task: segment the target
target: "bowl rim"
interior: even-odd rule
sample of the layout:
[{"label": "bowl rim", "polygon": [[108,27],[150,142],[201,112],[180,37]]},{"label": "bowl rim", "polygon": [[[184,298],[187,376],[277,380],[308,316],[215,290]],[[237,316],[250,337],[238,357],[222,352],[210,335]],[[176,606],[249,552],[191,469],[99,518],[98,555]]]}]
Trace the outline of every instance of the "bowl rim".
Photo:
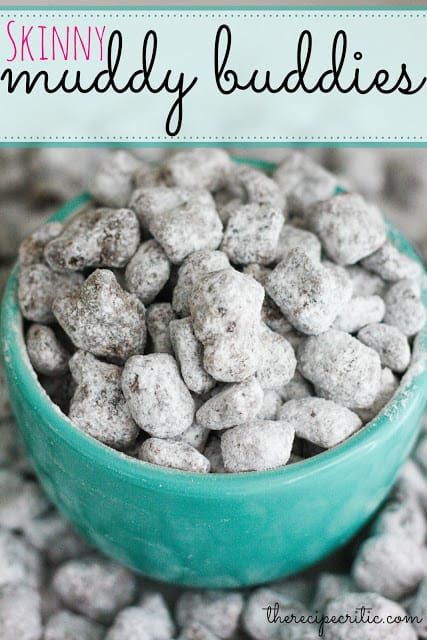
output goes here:
[{"label": "bowl rim", "polygon": [[[169,489],[175,483],[175,490],[185,494],[200,493],[221,489],[234,495],[249,491],[253,493],[265,491],[266,485],[270,487],[297,482],[357,456],[389,436],[390,423],[402,422],[417,400],[427,402],[427,323],[414,341],[411,366],[403,377],[396,393],[378,415],[353,435],[341,443],[311,458],[268,471],[215,474],[201,474],[162,467],[136,459],[105,445],[77,428],[71,421],[50,399],[39,382],[27,355],[23,331],[23,322],[17,298],[17,276],[19,267],[17,263],[9,275],[2,302],[0,330],[1,350],[7,380],[13,378],[35,413],[70,447],[93,462],[136,484],[153,483],[160,487],[166,483]],[[48,221],[62,221],[91,201],[90,194],[82,193],[67,202]],[[422,261],[405,237],[390,224],[389,233],[392,242],[422,265]],[[251,158],[234,157],[236,161],[269,171],[273,170],[276,164]],[[427,307],[427,286],[423,282],[423,301]]]}]

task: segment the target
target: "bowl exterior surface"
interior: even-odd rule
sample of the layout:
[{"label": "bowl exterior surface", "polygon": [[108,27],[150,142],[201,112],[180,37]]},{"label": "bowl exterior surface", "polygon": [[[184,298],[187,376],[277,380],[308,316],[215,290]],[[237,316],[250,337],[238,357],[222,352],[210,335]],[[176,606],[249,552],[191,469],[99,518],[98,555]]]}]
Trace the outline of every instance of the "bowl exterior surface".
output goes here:
[{"label": "bowl exterior surface", "polygon": [[[9,280],[3,303],[1,337],[5,370],[13,409],[30,458],[41,482],[52,501],[88,541],[113,558],[139,572],[156,579],[197,587],[230,588],[258,584],[292,574],[316,562],[346,542],[367,522],[389,491],[400,468],[415,442],[426,401],[427,378],[423,364],[385,412],[350,440],[316,458],[271,472],[248,474],[200,476],[156,468],[112,451],[79,431],[52,405],[38,383],[26,356],[16,296],[17,283],[16,269]],[[81,195],[59,212],[55,219],[63,218],[88,200]],[[407,243],[395,233],[394,240],[410,253]],[[419,350],[427,346],[427,336],[423,333]]]}]

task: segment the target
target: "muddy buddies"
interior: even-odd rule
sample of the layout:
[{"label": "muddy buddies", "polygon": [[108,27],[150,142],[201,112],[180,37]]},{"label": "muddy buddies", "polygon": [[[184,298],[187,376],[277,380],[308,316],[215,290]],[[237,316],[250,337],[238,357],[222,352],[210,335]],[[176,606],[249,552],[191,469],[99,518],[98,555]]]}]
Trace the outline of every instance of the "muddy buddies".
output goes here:
[{"label": "muddy buddies", "polygon": [[26,339],[29,358],[43,385],[54,377],[56,393],[61,384],[68,397],[62,406],[75,426],[101,442],[144,462],[195,473],[262,471],[282,467],[335,446],[352,436],[386,406],[410,364],[413,340],[425,323],[425,309],[421,300],[422,268],[390,243],[381,211],[356,193],[339,191],[337,179],[300,152],[290,152],[272,175],[235,161],[222,149],[194,149],[175,152],[153,167],[126,150],[107,155],[91,183],[92,202],[64,223],[49,223],[33,233],[20,246],[19,304],[26,323]]}]

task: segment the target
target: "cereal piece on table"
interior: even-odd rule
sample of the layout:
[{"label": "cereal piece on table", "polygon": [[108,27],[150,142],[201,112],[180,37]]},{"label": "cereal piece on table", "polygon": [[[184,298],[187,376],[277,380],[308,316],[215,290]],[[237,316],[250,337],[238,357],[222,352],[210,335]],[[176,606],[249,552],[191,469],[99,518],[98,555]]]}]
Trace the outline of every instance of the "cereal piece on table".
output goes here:
[{"label": "cereal piece on table", "polygon": [[209,473],[210,469],[210,465],[209,460],[196,449],[190,445],[182,441],[165,439],[153,437],[144,441],[139,451],[139,456],[140,460],[163,467],[196,473]]},{"label": "cereal piece on table", "polygon": [[268,328],[268,327],[262,323],[260,337],[261,341],[260,356],[260,364],[257,371],[257,378],[260,384],[263,389],[280,389],[291,381],[295,373],[296,365],[296,359],[294,351],[289,342],[284,337]]},{"label": "cereal piece on table", "polygon": [[46,244],[61,234],[63,230],[63,224],[59,222],[51,222],[43,225],[22,241],[19,248],[18,259],[21,267],[27,267],[36,264],[42,264],[44,261],[44,249]]},{"label": "cereal piece on table", "polygon": [[422,273],[422,269],[420,265],[409,257],[400,251],[388,240],[378,249],[367,257],[363,259],[361,263],[363,267],[373,272],[386,281],[395,282],[406,278],[411,279],[416,279],[420,277]]},{"label": "cereal piece on table", "polygon": [[211,473],[225,473],[226,471],[222,457],[221,444],[220,438],[215,435],[210,437],[208,442],[203,452],[204,456],[209,460],[211,469]]},{"label": "cereal piece on table", "polygon": [[209,429],[203,427],[195,421],[194,421],[190,427],[180,435],[173,438],[174,439],[185,443],[203,453],[207,441],[210,433]]},{"label": "cereal piece on table", "polygon": [[244,203],[253,203],[261,205],[269,205],[280,211],[284,220],[286,205],[286,200],[276,182],[262,171],[244,164],[234,164],[229,179],[229,183],[231,187],[241,198]]},{"label": "cereal piece on table", "polygon": [[58,272],[82,270],[89,267],[113,267],[120,268],[125,266],[138,249],[140,242],[140,232],[138,220],[134,212],[129,209],[114,209],[101,208],[97,209],[86,209],[72,217],[59,236],[49,242],[44,249],[44,256],[47,263],[53,270]]},{"label": "cereal piece on table", "polygon": [[180,633],[177,640],[219,640],[217,636],[215,635],[208,629],[202,625],[197,623],[193,623],[184,627]]},{"label": "cereal piece on table", "polygon": [[317,164],[309,157],[304,153],[292,151],[274,172],[273,176],[287,202],[289,211],[293,213],[302,214],[309,206],[318,201],[331,197],[334,193],[338,185],[336,177]]},{"label": "cereal piece on table", "polygon": [[414,627],[419,638],[423,639],[427,639],[427,577],[421,583],[411,604],[409,610],[410,615],[419,619],[413,623]]},{"label": "cereal piece on table", "polygon": [[384,321],[388,324],[395,326],[405,335],[409,337],[413,336],[423,328],[426,318],[426,310],[420,298],[419,288],[412,281],[404,279],[390,287],[385,296],[386,311]]},{"label": "cereal piece on table", "polygon": [[262,420],[273,420],[277,419],[278,411],[282,404],[282,399],[280,393],[277,391],[272,389],[264,390],[264,395],[262,405],[256,416],[257,419]]},{"label": "cereal piece on table", "polygon": [[143,351],[146,338],[145,307],[136,296],[125,291],[121,288],[112,272],[108,270],[95,270],[85,281],[78,290],[68,294],[61,294],[56,297],[53,306],[54,313],[59,323],[77,348],[87,351],[96,356],[114,360],[119,362]]},{"label": "cereal piece on table", "polygon": [[173,209],[168,210],[150,218],[148,223],[149,231],[163,248],[169,259],[174,264],[181,264],[186,257],[197,250],[216,250],[222,241],[222,224],[216,210],[213,198],[208,194],[201,197],[195,196],[183,204]]},{"label": "cereal piece on table", "polygon": [[44,633],[43,640],[101,640],[105,631],[100,625],[84,617],[65,610],[63,610],[54,614],[47,620]]},{"label": "cereal piece on table", "polygon": [[323,448],[332,448],[356,432],[362,425],[360,418],[347,408],[325,399],[313,397],[291,400],[285,403],[281,408],[277,418],[284,421],[293,426],[296,436],[303,438]]},{"label": "cereal piece on table", "polygon": [[19,585],[6,587],[0,589],[0,637],[4,640],[41,640],[43,631],[42,625],[40,596],[36,590],[26,585]]},{"label": "cereal piece on table", "polygon": [[79,535],[75,532],[64,518],[57,511],[52,511],[40,517],[35,518],[28,522],[24,529],[24,533],[25,537],[31,545],[43,554],[44,558],[55,564],[83,555],[88,552],[88,546]]},{"label": "cereal piece on table", "polygon": [[168,354],[160,353],[132,357],[125,364],[122,377],[122,389],[132,415],[137,424],[151,436],[163,438],[170,438],[181,434],[193,424],[195,407],[193,398],[180,376],[177,364],[174,358]]},{"label": "cereal piece on table", "polygon": [[[148,230],[148,225],[150,220],[158,215],[182,205],[195,196],[191,190],[174,187],[171,188],[164,185],[157,185],[155,186],[145,186],[136,189],[133,193],[129,203],[129,208],[133,210],[137,215],[143,228]],[[209,193],[206,198],[210,203]]]},{"label": "cereal piece on table", "polygon": [[387,367],[396,372],[403,373],[409,366],[411,355],[410,347],[406,336],[396,327],[386,324],[373,323],[363,327],[358,333],[357,337],[362,343],[375,350],[379,355],[383,366]]},{"label": "cereal piece on table", "polygon": [[159,244],[154,240],[149,240],[143,243],[131,259],[126,268],[125,275],[127,289],[132,293],[136,294],[141,301],[146,304],[153,302],[156,297],[168,281],[170,274],[170,264],[168,258]]},{"label": "cereal piece on table", "polygon": [[221,251],[209,250],[201,250],[193,253],[186,258],[180,267],[178,273],[178,278],[173,293],[172,305],[175,312],[180,316],[184,317],[190,314],[190,306],[189,301],[194,287],[201,277],[209,273],[229,268],[230,264],[227,255]]},{"label": "cereal piece on table", "polygon": [[246,265],[252,262],[263,264],[268,264],[274,261],[277,246],[284,219],[280,210],[269,205],[259,205],[254,203],[236,207],[229,217],[220,249],[225,252],[232,263]]},{"label": "cereal piece on table", "polygon": [[379,276],[364,268],[359,264],[354,264],[356,265],[347,266],[346,271],[352,281],[354,296],[365,296],[378,295],[383,296],[386,288],[386,284]]},{"label": "cereal piece on table", "polygon": [[375,519],[372,528],[373,535],[386,534],[391,534],[400,535],[405,538],[409,538],[421,546],[424,544],[427,532],[427,523],[422,509],[417,498],[410,492],[403,487],[397,485],[381,510]]},{"label": "cereal piece on table", "polygon": [[19,276],[18,300],[23,317],[33,322],[44,323],[51,323],[55,321],[55,317],[52,311],[53,302],[59,291],[63,294],[72,293],[77,290],[83,281],[83,276],[77,273],[63,274],[56,273],[47,266],[43,264],[37,264],[27,267],[21,268]]},{"label": "cereal piece on table", "polygon": [[230,158],[228,154],[225,150],[217,148],[195,148],[178,151],[164,162],[164,167],[163,171],[168,184],[191,189],[195,189],[202,188],[210,191],[214,191],[224,186],[227,177],[233,166]]},{"label": "cereal piece on table", "polygon": [[371,296],[356,296],[351,299],[334,321],[334,327],[348,333],[355,333],[367,325],[373,323],[378,323],[383,320],[385,313],[385,305],[383,299],[376,295]]},{"label": "cereal piece on table", "polygon": [[26,343],[28,355],[34,370],[38,373],[48,376],[56,376],[66,373],[68,369],[69,354],[50,327],[39,324],[32,324],[28,330],[26,337]]},{"label": "cereal piece on table", "polygon": [[156,303],[151,305],[147,308],[146,317],[147,329],[153,345],[153,351],[156,353],[164,353],[173,354],[173,350],[170,338],[169,326],[171,321],[177,318],[170,303]]},{"label": "cereal piece on table", "polygon": [[134,606],[125,608],[119,613],[110,629],[105,636],[105,640],[171,640],[174,635],[174,625],[169,612],[163,598],[160,594],[150,593],[145,595],[139,604]]},{"label": "cereal piece on table", "polygon": [[49,508],[49,503],[39,484],[33,480],[25,478],[16,471],[11,469],[4,469],[0,471],[0,493],[2,497],[0,504],[0,527],[12,530],[19,530],[26,526],[32,519],[37,517],[46,512]]},{"label": "cereal piece on table", "polygon": [[291,381],[280,389],[278,391],[283,402],[286,402],[290,400],[295,400],[309,397],[314,395],[314,390],[311,384],[306,380],[303,377],[297,370],[291,380]]},{"label": "cereal piece on table", "polygon": [[323,397],[348,407],[365,408],[370,407],[376,398],[380,388],[381,376],[381,366],[380,359],[377,353],[348,334],[334,328],[320,335],[308,337],[300,346],[298,350],[298,367],[303,376],[315,385]]},{"label": "cereal piece on table", "polygon": [[188,624],[195,623],[201,624],[207,628],[219,638],[223,640],[227,640],[233,636],[237,629],[244,602],[241,594],[237,592],[227,591],[185,591],[178,599],[176,607],[176,618],[179,625],[183,627]]},{"label": "cereal piece on table", "polygon": [[97,202],[110,207],[123,207],[127,205],[131,195],[133,187],[133,176],[140,167],[142,163],[132,154],[124,149],[110,154],[102,163],[92,180],[89,189],[91,194]]},{"label": "cereal piece on table", "polygon": [[180,368],[181,374],[186,385],[190,390],[198,394],[206,393],[214,387],[216,382],[205,370],[203,366],[203,346],[197,339],[194,334],[191,319],[187,317],[182,319],[174,320],[169,324],[171,342]]},{"label": "cereal piece on table", "polygon": [[262,407],[263,391],[259,382],[256,378],[251,378],[250,380],[240,383],[225,385],[225,387],[205,402],[198,410],[196,414],[196,419],[198,423],[211,430],[221,430],[235,426],[246,422],[256,417]]},{"label": "cereal piece on table", "polygon": [[334,273],[313,259],[301,249],[297,248],[290,251],[287,258],[278,264],[267,279],[266,286],[266,291],[278,306],[286,318],[298,331],[314,335],[325,332],[332,324],[342,308],[343,302],[347,297],[345,289]]},{"label": "cereal piece on table", "polygon": [[241,382],[246,380],[255,374],[259,366],[260,350],[260,333],[258,327],[254,326],[247,329],[241,330],[237,332],[223,335],[206,343],[204,350],[204,369],[216,380],[222,382]]},{"label": "cereal piece on table", "polygon": [[356,591],[355,585],[351,577],[347,574],[341,574],[335,573],[323,572],[318,575],[316,588],[311,605],[312,612],[324,612],[325,608],[330,600],[332,600],[344,594]]},{"label": "cereal piece on table", "polygon": [[13,586],[24,584],[33,588],[37,588],[42,583],[43,568],[41,558],[38,552],[20,536],[14,533],[3,530],[0,530],[0,590],[7,586]]},{"label": "cereal piece on table", "polygon": [[55,571],[53,578],[53,588],[67,608],[75,612],[83,615],[97,622],[107,624],[111,622],[119,611],[133,602],[136,594],[136,578],[130,571],[111,561],[94,556],[67,561]]},{"label": "cereal piece on table", "polygon": [[361,408],[355,408],[354,410],[359,416],[364,424],[368,423],[375,418],[391,399],[399,386],[399,380],[389,368],[383,368],[381,374],[379,391],[373,402],[369,407]]},{"label": "cereal piece on table", "polygon": [[134,443],[139,433],[139,429],[133,419],[129,408],[126,403],[121,387],[122,367],[102,362],[89,353],[78,351],[70,360],[70,370],[77,385],[75,392],[70,404],[69,415],[71,421],[80,429],[101,442],[119,450],[125,449]]},{"label": "cereal piece on table", "polygon": [[289,459],[294,438],[294,431],[291,425],[282,421],[263,421],[255,420],[227,430],[221,437],[221,447],[225,469],[230,472],[255,471],[262,471],[284,466]]},{"label": "cereal piece on table", "polygon": [[367,539],[361,546],[352,567],[352,574],[358,587],[362,590],[375,592],[393,600],[399,600],[412,592],[426,575],[425,550],[406,536],[388,533],[384,533]]},{"label": "cereal piece on table", "polygon": [[[405,621],[406,613],[400,605],[375,593],[345,593],[330,601],[326,607],[325,614],[329,619],[333,618],[338,620],[340,616],[344,620],[338,624],[331,622],[325,625],[324,640],[391,640],[416,640],[417,636],[410,623]],[[369,613],[370,622],[360,623],[354,622],[354,618],[359,619],[362,607],[365,611],[365,620]],[[374,623],[374,615],[376,620],[383,620],[382,624]],[[387,622],[387,620],[399,620],[395,622]]]},{"label": "cereal piece on table", "polygon": [[287,258],[290,251],[296,248],[302,249],[311,259],[311,260],[320,262],[321,256],[321,244],[316,235],[306,230],[295,227],[289,224],[285,224],[281,230],[278,243],[276,248],[275,261],[279,262]]},{"label": "cereal piece on table", "polygon": [[200,279],[194,288],[190,301],[190,309],[193,322],[193,326],[196,337],[204,344],[219,336],[230,335],[248,326],[253,327],[259,323],[264,293],[263,287],[252,277],[238,272],[231,268],[229,268],[207,274]]},{"label": "cereal piece on table", "polygon": [[381,247],[386,239],[386,230],[384,221],[378,209],[372,205],[368,205],[360,195],[347,193],[335,196],[314,206],[309,215],[311,229],[318,235],[327,254],[335,262],[341,265],[351,265],[368,256]]}]

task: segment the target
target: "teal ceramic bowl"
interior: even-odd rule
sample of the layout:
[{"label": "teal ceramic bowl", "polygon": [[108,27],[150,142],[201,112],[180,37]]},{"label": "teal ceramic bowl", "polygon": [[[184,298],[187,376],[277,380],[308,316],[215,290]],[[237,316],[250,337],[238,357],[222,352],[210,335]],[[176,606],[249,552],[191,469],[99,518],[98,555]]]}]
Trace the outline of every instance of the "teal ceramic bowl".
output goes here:
[{"label": "teal ceramic bowl", "polygon": [[[418,337],[414,350],[414,362],[397,395],[376,419],[343,444],[314,458],[274,471],[261,473],[205,476],[164,469],[129,458],[108,448],[80,431],[52,404],[39,384],[26,355],[22,326],[17,300],[17,268],[8,281],[2,308],[1,339],[6,374],[13,409],[31,460],[42,484],[52,501],[86,539],[106,554],[137,571],[156,579],[184,585],[215,588],[230,588],[257,584],[287,576],[316,562],[348,541],[368,520],[388,493],[401,466],[415,442],[426,401],[427,387],[426,361],[427,330]],[[54,217],[62,221],[88,201],[87,196],[81,196],[68,204]],[[394,232],[391,239],[410,256],[416,255],[402,236]]]}]

